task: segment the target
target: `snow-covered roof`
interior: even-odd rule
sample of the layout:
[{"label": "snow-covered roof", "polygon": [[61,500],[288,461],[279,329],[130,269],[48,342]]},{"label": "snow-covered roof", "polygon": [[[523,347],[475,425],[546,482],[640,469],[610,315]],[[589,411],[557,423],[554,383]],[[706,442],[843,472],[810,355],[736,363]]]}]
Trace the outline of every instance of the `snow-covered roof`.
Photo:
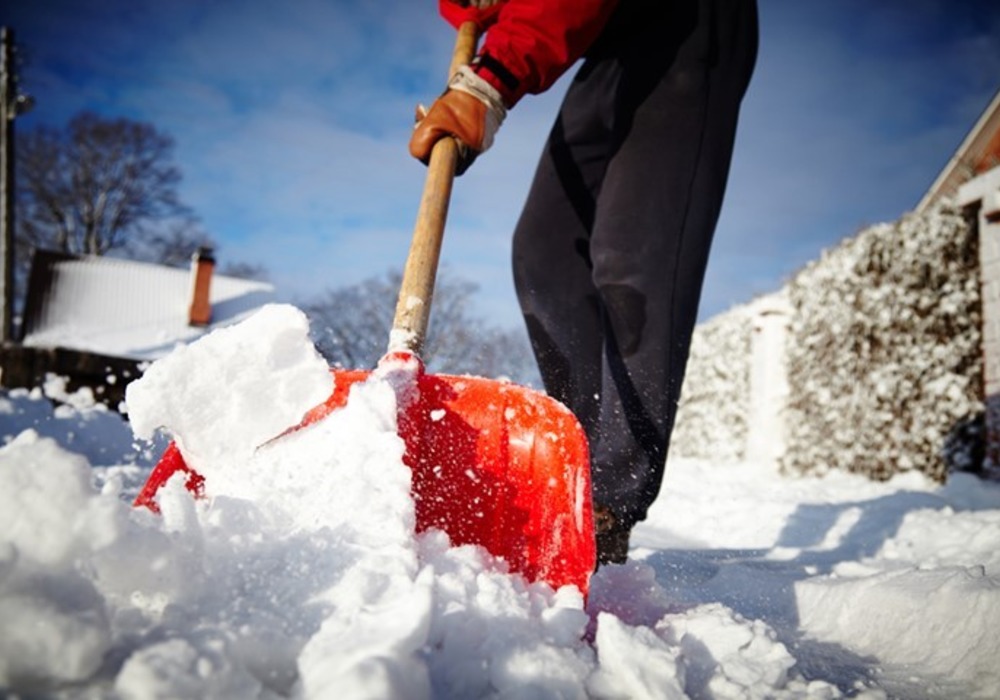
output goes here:
[{"label": "snow-covered roof", "polygon": [[188,316],[192,287],[192,271],[135,261],[93,256],[74,256],[38,250],[34,258],[25,307],[23,345],[35,347],[56,347],[140,360],[155,359],[167,353],[180,343],[188,343],[213,329],[238,322],[265,304],[274,300],[275,292],[272,284],[217,275],[212,278],[210,293],[212,316],[210,325],[201,328],[189,325]]}]

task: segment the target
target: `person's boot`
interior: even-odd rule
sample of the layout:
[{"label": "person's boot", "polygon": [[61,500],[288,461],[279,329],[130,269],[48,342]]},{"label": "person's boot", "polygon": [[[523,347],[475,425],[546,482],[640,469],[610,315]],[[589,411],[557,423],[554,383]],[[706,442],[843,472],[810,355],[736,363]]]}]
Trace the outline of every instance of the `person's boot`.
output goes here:
[{"label": "person's boot", "polygon": [[597,566],[609,564],[622,564],[627,561],[630,532],[630,528],[622,524],[612,511],[606,506],[597,505],[594,509],[595,535],[597,550]]}]

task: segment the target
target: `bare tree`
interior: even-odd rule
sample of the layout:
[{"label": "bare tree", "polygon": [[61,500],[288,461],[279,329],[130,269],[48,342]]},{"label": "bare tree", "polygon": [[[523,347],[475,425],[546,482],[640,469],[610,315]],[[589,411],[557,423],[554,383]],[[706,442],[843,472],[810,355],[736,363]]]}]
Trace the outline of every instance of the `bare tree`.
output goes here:
[{"label": "bare tree", "polygon": [[108,119],[89,112],[82,112],[74,117],[63,130],[41,126],[19,133],[17,154],[18,196],[18,243],[26,249],[44,247],[70,253],[100,255],[125,247],[148,234],[152,224],[175,217],[190,217],[178,198],[177,189],[182,174],[172,162],[173,140],[150,124],[123,118]]},{"label": "bare tree", "polygon": [[[445,270],[437,279],[430,322],[422,357],[430,371],[457,374],[472,374],[494,378],[503,376],[524,384],[539,385],[536,367],[524,332],[490,326],[471,312],[471,301],[477,288],[474,283],[456,278]],[[362,369],[374,367],[386,349],[401,278],[400,272],[392,272],[380,278],[371,278],[357,284],[327,291],[301,306],[310,318],[316,346],[333,366]]]},{"label": "bare tree", "polygon": [[[18,134],[17,167],[18,182],[17,253],[21,294],[33,250],[43,248],[74,254],[103,255],[107,253],[177,267],[189,266],[192,253],[202,247],[219,247],[179,198],[177,190],[182,173],[173,163],[173,139],[152,125],[123,118],[106,118],[84,111],[72,118],[63,130],[42,125]],[[262,266],[229,260],[220,269],[221,274],[263,280],[268,274]]]},{"label": "bare tree", "polygon": [[243,279],[262,281],[267,281],[271,278],[268,269],[261,265],[240,261],[229,261],[222,264],[220,268],[220,274]]},{"label": "bare tree", "polygon": [[399,273],[390,273],[384,278],[371,278],[354,285],[327,290],[317,297],[300,305],[310,319],[313,336],[318,349],[332,365],[347,368],[372,368],[385,351],[394,311],[395,294],[398,289],[400,277]]},{"label": "bare tree", "polygon": [[206,247],[214,249],[218,247],[213,238],[198,225],[197,221],[187,218],[182,219],[173,219],[150,231],[139,241],[133,241],[126,249],[131,257],[174,267],[182,267],[190,264],[192,253],[200,248]]}]

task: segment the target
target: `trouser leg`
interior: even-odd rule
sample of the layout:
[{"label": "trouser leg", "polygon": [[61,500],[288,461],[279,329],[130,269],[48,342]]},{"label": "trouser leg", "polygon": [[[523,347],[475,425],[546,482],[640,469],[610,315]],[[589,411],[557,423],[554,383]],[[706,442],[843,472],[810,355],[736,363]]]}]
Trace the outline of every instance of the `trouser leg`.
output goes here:
[{"label": "trouser leg", "polygon": [[[578,414],[590,440],[595,501],[609,507],[628,525],[643,518],[658,492],[682,383],[711,241],[725,189],[739,105],[751,72],[756,50],[756,17],[753,2],[741,0],[703,0],[685,5],[650,3],[648,12],[671,13],[637,25],[620,24],[623,39],[607,38],[571,87],[541,163],[515,237],[515,280],[546,388]],[[646,34],[646,27],[672,27],[672,32]]]},{"label": "trouser leg", "polygon": [[590,74],[585,85],[578,81],[570,88],[543,152],[513,238],[513,268],[515,285],[531,342],[547,392],[573,410],[591,440],[598,429],[599,398],[604,333],[599,295],[592,278],[590,242],[598,194],[611,150],[610,99],[605,100],[604,109],[593,103],[588,93],[613,95],[618,76],[609,64]]}]

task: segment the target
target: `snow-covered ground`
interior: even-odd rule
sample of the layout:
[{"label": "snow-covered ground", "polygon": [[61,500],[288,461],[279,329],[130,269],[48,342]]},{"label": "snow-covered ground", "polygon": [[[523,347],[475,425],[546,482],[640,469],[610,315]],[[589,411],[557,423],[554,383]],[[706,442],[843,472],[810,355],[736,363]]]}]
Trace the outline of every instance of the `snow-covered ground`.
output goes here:
[{"label": "snow-covered ground", "polygon": [[[140,434],[163,422],[172,427],[207,482],[212,498],[195,502],[174,479],[161,493],[162,516],[128,506],[164,444],[136,441],[122,418],[52,380],[44,389],[0,394],[0,546],[0,696],[30,698],[835,698],[996,698],[1000,689],[1000,486],[957,474],[942,488],[913,473],[881,485],[846,474],[792,480],[753,465],[671,461],[661,497],[634,534],[629,564],[602,568],[593,578],[587,604],[576,589],[528,583],[476,547],[451,548],[442,532],[413,533],[413,505],[395,426],[395,395],[383,381],[360,385],[344,411],[263,449],[252,450],[330,390],[326,370],[307,344],[303,318],[291,309],[274,306],[252,322],[201,341],[156,364],[128,398],[131,415]],[[45,394],[70,402],[53,409]]]}]

